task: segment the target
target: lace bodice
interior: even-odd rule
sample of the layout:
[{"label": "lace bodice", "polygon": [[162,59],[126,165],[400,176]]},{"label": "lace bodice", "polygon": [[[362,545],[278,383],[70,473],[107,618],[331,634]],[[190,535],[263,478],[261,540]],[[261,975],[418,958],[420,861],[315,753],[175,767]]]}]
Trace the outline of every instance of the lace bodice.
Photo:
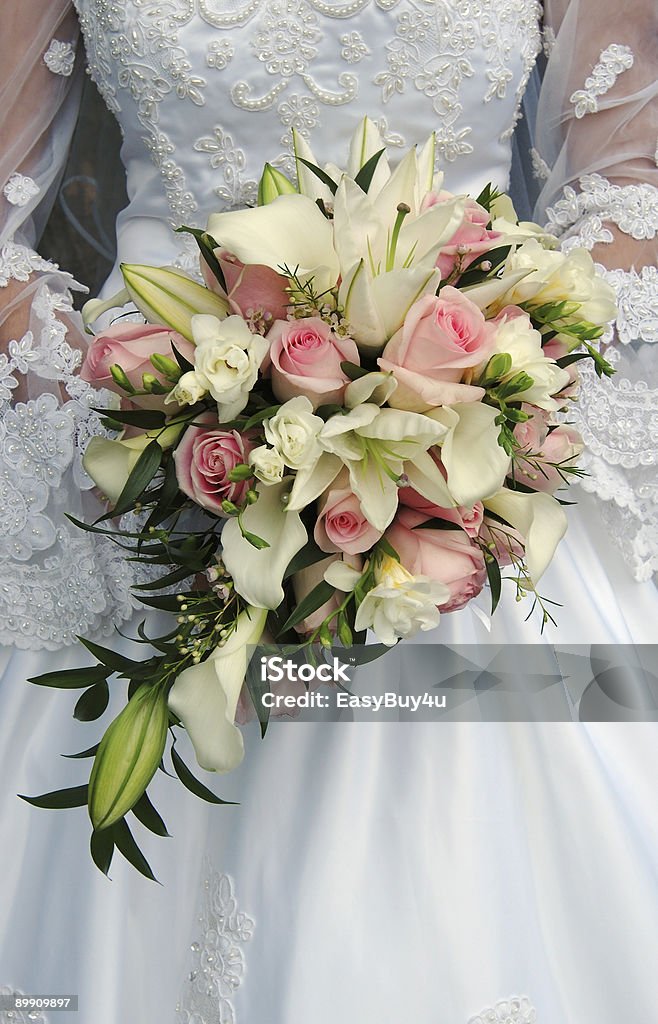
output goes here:
[{"label": "lace bodice", "polygon": [[[120,222],[119,253],[132,261],[148,256],[140,218],[156,216],[171,227],[186,222],[203,224],[211,210],[255,201],[258,180],[265,159],[294,175],[291,128],[306,138],[323,161],[337,158],[364,112],[377,119],[387,143],[402,147],[437,131],[439,160],[445,167],[448,187],[479,192],[485,174],[502,187],[507,183],[511,154],[509,140],[526,80],[540,48],[538,0],[349,0],[77,0],[90,72],[122,129],[131,203]],[[168,249],[180,250],[180,236],[166,238]],[[156,244],[166,243],[162,232]]]}]

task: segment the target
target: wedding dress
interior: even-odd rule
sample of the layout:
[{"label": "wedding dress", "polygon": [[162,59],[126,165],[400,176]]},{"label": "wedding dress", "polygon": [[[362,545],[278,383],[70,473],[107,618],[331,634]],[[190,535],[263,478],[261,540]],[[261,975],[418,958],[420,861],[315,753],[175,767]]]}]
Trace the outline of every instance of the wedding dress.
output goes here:
[{"label": "wedding dress", "polygon": [[[291,127],[309,139],[319,160],[339,161],[360,117],[372,116],[390,147],[405,147],[435,131],[447,189],[477,194],[487,181],[507,187],[513,133],[529,76],[542,49],[548,59],[535,129],[534,168],[543,185],[537,211],[565,244],[591,247],[618,288],[620,307],[614,351],[620,373],[610,382],[586,373],[576,419],[588,445],[588,477],[544,590],[565,605],[544,637],[507,594],[488,631],[471,609],[445,616],[433,641],[445,644],[534,643],[551,659],[552,644],[645,644],[654,641],[658,596],[652,577],[658,565],[657,386],[652,344],[658,341],[656,13],[650,1],[557,0],[542,6],[533,0],[79,0],[36,0],[2,12],[0,274],[6,297],[0,317],[0,398],[6,406],[0,428],[0,637],[5,644],[2,686],[1,975],[23,991],[80,994],[80,1010],[54,1019],[82,1024],[287,1024],[408,1020],[420,1024],[607,1024],[652,1018],[658,938],[655,726],[648,724],[363,721],[273,723],[264,742],[247,726],[245,763],[215,788],[242,806],[204,809],[159,777],[154,795],[176,839],[143,845],[165,887],[158,890],[116,864],[112,886],[87,862],[84,812],[43,812],[19,803],[14,795],[77,783],[76,761],[57,764],[53,752],[72,752],[96,741],[97,725],[81,740],[63,695],[25,686],[24,679],[48,668],[80,663],[73,635],[109,635],[133,616],[132,572],[113,546],[69,526],[62,513],[88,514],[94,499],[79,458],[87,437],[104,429],[93,411],[100,398],[76,376],[84,340],[68,294],[75,283],[33,249],[54,193],[77,114],[84,43],[89,70],[121,128],[130,202],[117,222],[118,261],[177,265],[194,272],[196,254],[172,228],[182,223],[203,224],[211,210],[253,202],[264,159],[292,174]],[[402,686],[393,658],[368,676],[385,690]],[[103,292],[111,295],[121,281],[116,268]]]}]

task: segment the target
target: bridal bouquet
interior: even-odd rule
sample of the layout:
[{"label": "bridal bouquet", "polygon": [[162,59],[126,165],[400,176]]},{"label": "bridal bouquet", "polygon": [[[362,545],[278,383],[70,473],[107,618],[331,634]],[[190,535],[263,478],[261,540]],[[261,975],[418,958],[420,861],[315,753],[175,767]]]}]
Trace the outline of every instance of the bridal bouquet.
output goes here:
[{"label": "bridal bouquet", "polygon": [[[376,127],[366,119],[352,141],[347,168],[320,167],[303,139],[295,137],[297,185],[269,164],[262,174],[257,207],[211,215],[206,231],[188,228],[199,244],[203,284],[173,269],[123,265],[125,291],[106,303],[88,303],[87,321],[131,300],[143,319],[119,319],[92,340],[81,375],[117,398],[103,413],[107,434],[90,440],[83,464],[110,508],[89,530],[109,534],[152,574],[138,589],[143,605],[170,613],[171,629],[155,639],[140,626],[138,641],[149,645],[147,658],[136,660],[83,639],[97,666],[41,676],[39,684],[85,689],[74,712],[85,721],[100,717],[108,703],[108,678],[115,673],[129,681],[127,704],[95,747],[77,756],[94,757],[89,785],[30,799],[44,807],[87,803],[93,827],[92,856],[106,872],[115,846],[144,873],[151,874],[124,818],[130,811],[153,832],[167,833],[145,790],[162,761],[169,731],[185,727],[201,767],[218,772],[230,771],[244,756],[239,721],[256,712],[263,730],[268,722],[260,677],[248,667],[255,644],[272,642],[317,658],[321,648],[362,646],[369,629],[384,648],[438,625],[441,613],[462,608],[488,586],[495,611],[505,567],[519,597],[529,595],[545,623],[551,614],[536,588],[567,526],[558,490],[575,477],[582,440],[563,415],[578,388],[577,360],[592,357],[600,373],[611,371],[593,344],[615,312],[611,289],[598,275],[586,250],[556,251],[556,241],[535,224],[518,222],[509,198],[489,186],[475,199],[446,192],[435,169],[434,139],[407,153],[392,172]],[[182,782],[201,797],[221,803],[190,771],[172,744],[172,765]]]}]

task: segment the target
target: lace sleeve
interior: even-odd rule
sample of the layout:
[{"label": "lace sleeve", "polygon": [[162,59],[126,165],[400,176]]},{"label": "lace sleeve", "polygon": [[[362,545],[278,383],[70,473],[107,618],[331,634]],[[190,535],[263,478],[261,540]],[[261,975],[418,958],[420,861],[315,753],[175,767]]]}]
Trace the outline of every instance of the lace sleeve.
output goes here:
[{"label": "lace sleeve", "polygon": [[585,487],[603,499],[602,512],[637,578],[648,579],[658,570],[658,377],[655,345],[658,341],[658,83],[658,8],[653,0],[545,0],[545,44],[548,60],[539,103],[533,164],[544,183],[535,214],[561,239],[563,247],[586,246],[617,290],[618,314],[616,326],[603,341],[614,342],[607,354],[618,370],[614,378],[600,380],[589,369],[584,371],[581,399],[573,413],[587,444]]},{"label": "lace sleeve", "polygon": [[82,469],[80,452],[89,434],[103,431],[93,408],[108,399],[80,380],[77,374],[86,342],[79,315],[73,311],[71,289],[80,288],[69,274],[39,256],[35,248],[56,193],[77,116],[83,67],[77,20],[69,0],[11,0],[3,4],[0,40],[0,276],[0,642],[27,648],[53,648],[75,641],[75,634],[106,631],[131,612],[130,576],[114,545],[74,529],[63,513],[81,517],[95,511],[91,483]]}]

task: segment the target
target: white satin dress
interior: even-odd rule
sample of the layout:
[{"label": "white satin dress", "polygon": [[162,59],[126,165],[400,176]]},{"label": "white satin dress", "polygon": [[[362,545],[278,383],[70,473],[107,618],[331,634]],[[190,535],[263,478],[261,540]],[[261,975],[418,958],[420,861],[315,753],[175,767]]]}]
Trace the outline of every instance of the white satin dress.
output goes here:
[{"label": "white satin dress", "polygon": [[[72,726],[66,695],[24,686],[25,676],[79,660],[78,650],[6,650],[1,690],[3,751],[0,946],[1,980],[24,991],[79,993],[79,1013],[51,1015],[61,1024],[353,1024],[621,1024],[655,1017],[658,952],[658,893],[656,888],[658,743],[653,723],[322,721],[273,722],[263,742],[253,724],[245,728],[247,757],[236,773],[209,783],[240,806],[207,809],[162,776],[152,795],[175,838],[139,837],[164,887],[153,886],[119,863],[106,881],[88,861],[85,811],[45,812],[23,805],[13,796],[80,782],[79,762],[58,763],[54,756],[93,744],[99,726]],[[539,51],[554,45],[555,31],[540,35],[540,3],[524,0],[77,0],[90,72],[122,127],[130,204],[118,219],[118,261],[192,266],[196,255],[171,228],[183,222],[201,224],[212,210],[253,201],[263,161],[294,171],[288,136],[293,126],[308,138],[319,160],[339,162],[352,132],[365,113],[374,118],[391,147],[409,146],[435,129],[446,188],[477,194],[487,180],[506,188],[520,100]],[[598,384],[586,402],[591,492],[569,511],[570,530],[543,582],[543,592],[563,603],[545,636],[506,591],[489,631],[470,609],[444,617],[431,642],[442,644],[522,643],[551,644],[648,644],[654,642],[658,595],[652,576],[658,544],[646,493],[621,504],[611,499],[636,478],[655,489],[656,448],[649,417],[650,389],[629,369],[626,383]],[[584,55],[580,87],[599,104],[623,84],[624,67],[611,73],[606,47],[627,44],[602,32],[596,43],[603,73]],[[597,184],[601,217],[619,223],[653,184],[631,184],[616,202]],[[556,206],[566,236],[593,242],[592,205],[571,220]],[[550,182],[565,179],[565,157],[536,152],[535,164]],[[628,307],[627,364],[649,339]],[[573,28],[564,23],[545,80],[556,84],[555,53],[572,53]],[[402,685],[386,659],[369,673],[386,690]],[[557,122],[572,109],[556,90]],[[116,270],[105,293],[120,285]],[[619,276],[629,295],[634,282]]]}]

